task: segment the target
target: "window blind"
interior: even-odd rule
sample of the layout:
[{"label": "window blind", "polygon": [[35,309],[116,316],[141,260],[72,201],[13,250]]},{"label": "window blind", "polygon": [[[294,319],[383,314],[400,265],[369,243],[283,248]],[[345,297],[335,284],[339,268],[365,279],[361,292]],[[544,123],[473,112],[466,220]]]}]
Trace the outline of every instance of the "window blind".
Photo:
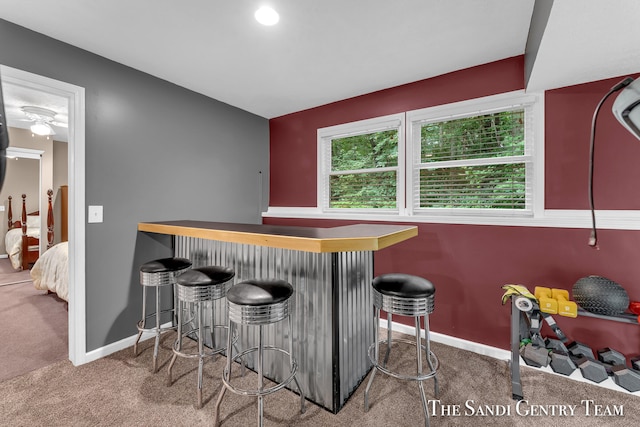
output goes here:
[{"label": "window blind", "polygon": [[515,210],[526,213],[531,210],[532,192],[531,180],[532,168],[532,157],[527,148],[527,137],[530,137],[531,115],[525,107],[515,110],[489,113],[448,120],[424,122],[420,124],[418,161],[414,168],[413,208],[417,212],[435,209],[447,209],[456,210],[479,209]]}]

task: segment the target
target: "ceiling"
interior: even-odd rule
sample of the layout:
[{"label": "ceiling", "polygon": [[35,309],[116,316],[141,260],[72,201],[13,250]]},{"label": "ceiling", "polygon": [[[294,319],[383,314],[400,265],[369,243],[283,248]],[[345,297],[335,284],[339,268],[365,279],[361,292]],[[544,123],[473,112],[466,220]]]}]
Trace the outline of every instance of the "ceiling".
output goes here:
[{"label": "ceiling", "polygon": [[[25,106],[34,106],[48,109],[57,113],[54,118],[56,123],[68,124],[68,102],[66,98],[24,87],[11,84],[7,84],[3,83],[3,97],[5,105],[5,112],[9,126],[25,129],[28,129],[34,122],[28,120],[26,115],[21,108]],[[67,142],[68,138],[68,127],[62,126],[50,125],[56,134],[51,137],[58,141]]]},{"label": "ceiling", "polygon": [[[1,18],[266,118],[271,118],[371,92],[526,53],[530,26],[539,30],[527,53],[527,90],[543,90],[640,72],[640,0],[539,0],[534,14],[534,0],[269,0],[192,0],[185,2],[170,0],[139,1],[115,0],[100,2],[81,0],[0,0]],[[262,4],[272,5],[280,13],[280,22],[271,28],[257,24],[253,12]],[[10,104],[32,102],[26,94],[8,92]]]}]

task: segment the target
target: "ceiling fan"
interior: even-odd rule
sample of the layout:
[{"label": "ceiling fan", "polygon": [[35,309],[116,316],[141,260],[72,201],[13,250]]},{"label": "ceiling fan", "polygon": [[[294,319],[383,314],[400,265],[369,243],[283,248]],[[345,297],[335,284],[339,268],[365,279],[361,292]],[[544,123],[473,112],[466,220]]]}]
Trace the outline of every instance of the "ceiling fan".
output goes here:
[{"label": "ceiling fan", "polygon": [[27,118],[21,120],[26,121],[30,121],[35,122],[30,126],[30,130],[35,134],[43,136],[55,135],[56,133],[52,127],[52,126],[63,127],[68,127],[68,123],[59,122],[54,120],[57,113],[52,110],[40,107],[32,106],[24,106],[20,108],[25,114]]}]

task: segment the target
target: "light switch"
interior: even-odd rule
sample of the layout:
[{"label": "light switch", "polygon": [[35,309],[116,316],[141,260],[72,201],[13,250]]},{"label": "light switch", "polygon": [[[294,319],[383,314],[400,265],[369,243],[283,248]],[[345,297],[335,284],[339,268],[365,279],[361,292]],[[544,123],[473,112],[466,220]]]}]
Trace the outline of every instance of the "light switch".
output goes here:
[{"label": "light switch", "polygon": [[103,206],[88,206],[88,223],[102,223],[103,221]]}]

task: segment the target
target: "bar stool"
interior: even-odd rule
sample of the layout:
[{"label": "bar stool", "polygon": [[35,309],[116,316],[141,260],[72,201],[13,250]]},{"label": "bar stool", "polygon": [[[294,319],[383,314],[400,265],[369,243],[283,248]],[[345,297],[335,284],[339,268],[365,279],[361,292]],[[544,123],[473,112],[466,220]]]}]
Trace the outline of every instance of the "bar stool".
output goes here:
[{"label": "bar stool", "polygon": [[[177,277],[189,269],[192,264],[188,259],[174,257],[153,260],[143,264],[140,268],[140,281],[143,291],[142,314],[142,318],[137,324],[138,334],[134,346],[134,355],[138,356],[138,344],[143,332],[151,332],[155,334],[155,341],[153,359],[153,372],[157,372],[157,362],[159,347],[160,335],[164,332],[176,329],[173,325],[169,327],[161,327],[161,315],[164,313],[173,312],[175,317],[175,309],[160,310],[160,302],[161,288],[174,285]],[[146,315],[147,287],[155,287],[155,312]],[[146,322],[150,317],[155,317],[155,327],[147,328]],[[174,298],[174,308],[175,306],[175,296]]]},{"label": "bar stool", "polygon": [[[368,354],[374,368],[366,388],[364,399],[365,413],[369,408],[368,395],[377,370],[399,379],[417,381],[420,389],[423,409],[425,416],[425,425],[429,427],[429,417],[423,381],[434,377],[434,391],[436,399],[438,395],[438,384],[436,374],[439,364],[438,359],[430,348],[430,341],[428,315],[434,311],[434,305],[435,287],[431,282],[423,278],[406,274],[392,273],[375,277],[372,283],[373,301],[375,310],[374,329],[375,342],[369,347]],[[415,328],[415,340],[398,339],[394,341],[416,346],[417,370],[415,375],[407,375],[391,371],[386,367],[390,354],[392,342],[392,318],[395,314],[414,318]],[[378,340],[380,312],[381,308],[387,312],[387,340]],[[387,348],[382,365],[379,360],[379,343],[387,343]],[[421,344],[420,316],[424,316],[425,346]],[[429,372],[423,374],[422,352],[424,348],[429,368]]]},{"label": "bar stool", "polygon": [[[168,385],[172,384],[172,369],[178,356],[188,358],[198,358],[197,399],[197,408],[202,408],[202,388],[204,359],[226,351],[226,347],[219,347],[216,343],[215,332],[216,328],[227,330],[227,325],[214,325],[214,306],[213,301],[224,297],[233,284],[232,280],[236,273],[232,269],[218,266],[207,266],[189,270],[178,277],[176,285],[178,301],[177,310],[177,338],[173,346],[173,355],[168,367]],[[197,336],[197,353],[183,350],[183,338],[195,335]],[[211,302],[211,324],[207,326],[204,317],[205,303]],[[211,340],[211,348],[205,351],[204,338],[204,332],[209,329]],[[183,319],[185,311],[194,312],[196,319]],[[185,330],[184,326],[195,320],[194,327]],[[184,305],[191,305],[190,309]]]},{"label": "bar stool", "polygon": [[[222,376],[223,385],[218,398],[215,409],[214,426],[218,426],[220,405],[227,389],[239,395],[258,397],[258,425],[263,427],[263,397],[283,388],[293,380],[297,387],[300,394],[301,414],[305,411],[303,392],[296,378],[297,364],[292,355],[292,327],[289,309],[289,302],[293,292],[293,288],[287,281],[271,279],[263,280],[256,279],[242,282],[235,285],[227,292],[228,318],[228,326],[229,330],[227,347],[231,349],[231,332],[233,324],[246,325],[254,325],[259,327],[258,342],[257,346],[247,349],[232,357],[232,349],[227,355],[227,363]],[[232,361],[242,360],[245,355],[257,351],[258,355],[257,369],[258,381],[258,389],[242,389],[231,384],[231,371]],[[279,352],[289,357],[289,364],[290,370],[287,377],[272,387],[264,388],[263,363],[263,354],[264,350]],[[289,351],[276,347],[263,345],[263,326],[280,321],[286,318],[288,322],[289,342]]]}]

